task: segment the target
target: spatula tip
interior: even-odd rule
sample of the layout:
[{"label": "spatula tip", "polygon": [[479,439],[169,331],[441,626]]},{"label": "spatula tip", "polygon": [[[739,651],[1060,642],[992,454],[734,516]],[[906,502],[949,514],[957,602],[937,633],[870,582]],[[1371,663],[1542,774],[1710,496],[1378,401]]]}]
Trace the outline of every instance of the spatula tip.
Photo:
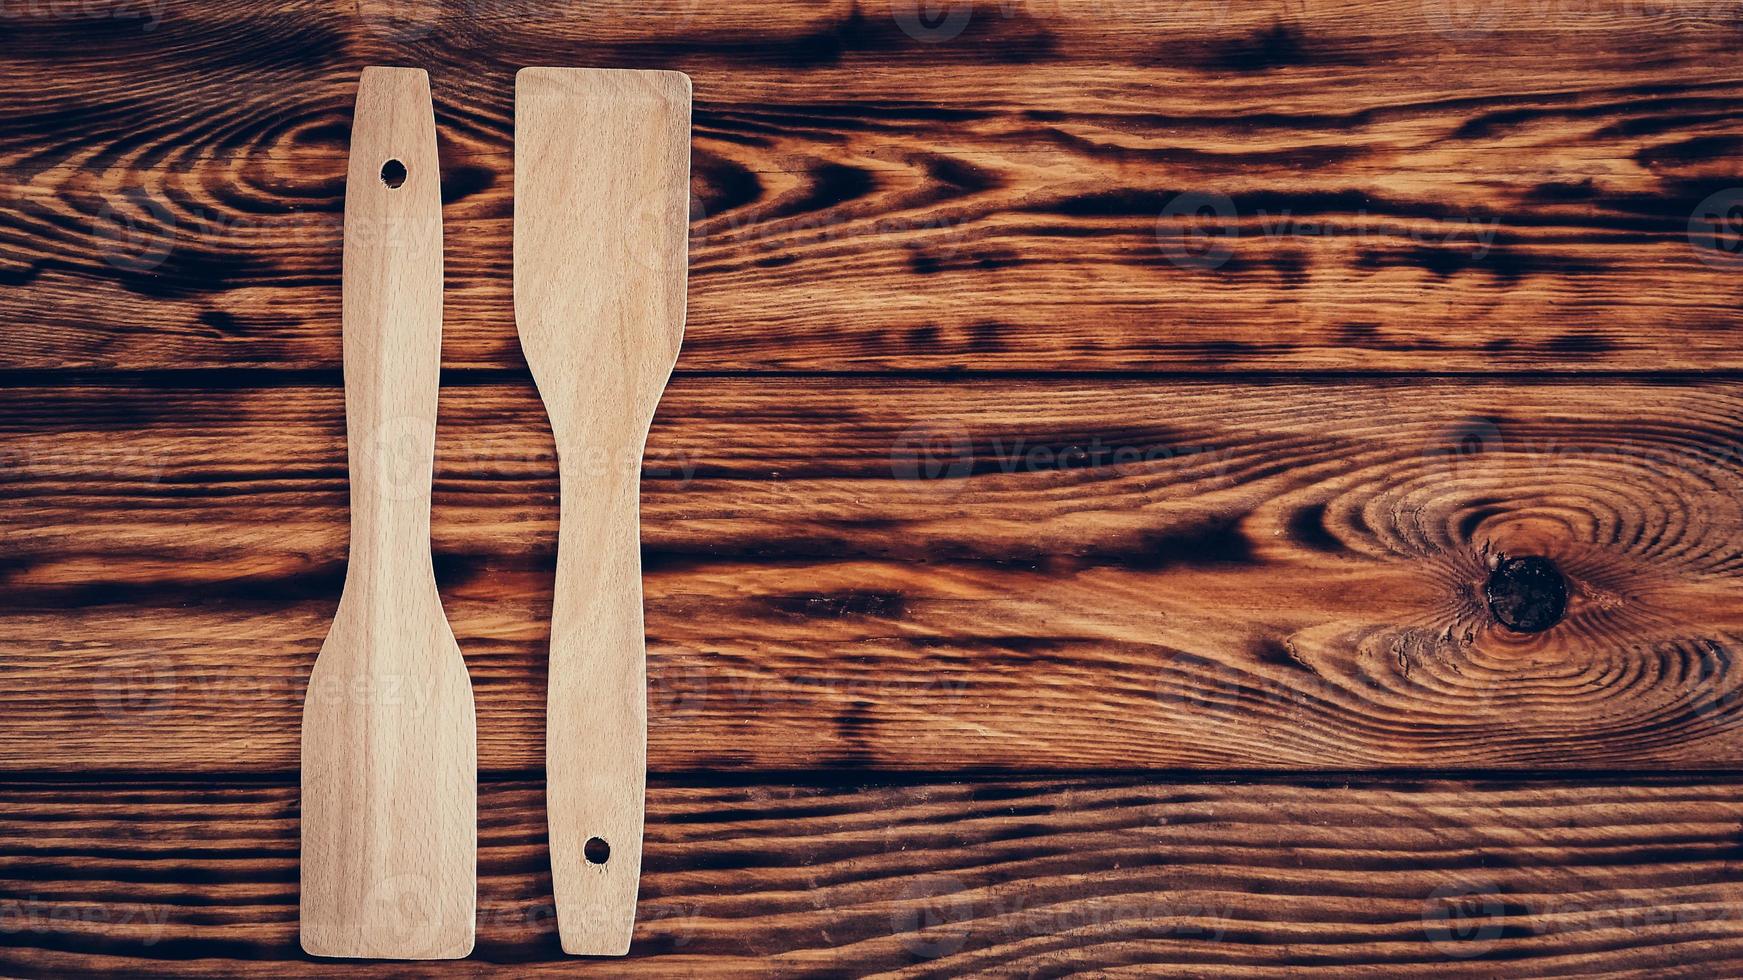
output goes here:
[{"label": "spatula tip", "polygon": [[376,941],[361,941],[355,936],[334,936],[320,930],[305,929],[300,931],[299,939],[302,950],[310,956],[338,959],[377,959],[432,960],[461,959],[468,958],[475,949],[475,934],[469,931],[446,942],[431,946],[420,945],[407,946],[396,940]]},{"label": "spatula tip", "polygon": [[575,956],[617,957],[627,956],[630,948],[633,928],[633,922],[630,927],[624,928],[621,932],[602,929],[560,931],[561,948],[565,954]]},{"label": "spatula tip", "polygon": [[692,98],[692,82],[688,75],[680,71],[660,69],[615,69],[530,66],[519,70],[516,75],[517,98],[550,87],[562,87],[587,81],[610,83],[623,94],[644,94],[688,104]]}]

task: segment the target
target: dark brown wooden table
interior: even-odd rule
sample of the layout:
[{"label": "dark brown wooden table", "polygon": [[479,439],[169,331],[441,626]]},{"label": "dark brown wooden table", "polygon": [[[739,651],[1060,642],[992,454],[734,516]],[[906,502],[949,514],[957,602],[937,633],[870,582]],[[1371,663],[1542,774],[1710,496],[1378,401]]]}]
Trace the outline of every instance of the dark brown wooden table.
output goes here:
[{"label": "dark brown wooden table", "polygon": [[[0,974],[336,975],[296,947],[298,729],[303,682],[338,600],[347,534],[339,322],[340,221],[351,100],[361,65],[418,64],[432,74],[444,167],[447,293],[434,535],[443,599],[476,683],[481,779],[479,947],[462,963],[357,965],[358,975],[1064,973],[1278,976],[1743,976],[1743,389],[1743,57],[1743,6],[1733,0],[1022,0],[928,5],[907,0],[528,0],[0,0]],[[643,496],[651,696],[648,853],[630,959],[592,964],[560,956],[551,909],[539,764],[557,484],[550,437],[518,349],[511,305],[512,75],[522,65],[664,66],[692,74],[696,95],[690,315],[684,354],[651,436]]]}]

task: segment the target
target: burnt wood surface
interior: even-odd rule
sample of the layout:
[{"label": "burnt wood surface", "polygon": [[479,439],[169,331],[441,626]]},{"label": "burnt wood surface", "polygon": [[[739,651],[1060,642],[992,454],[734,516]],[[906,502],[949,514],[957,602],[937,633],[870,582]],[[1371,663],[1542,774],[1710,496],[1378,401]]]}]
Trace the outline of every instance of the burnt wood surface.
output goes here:
[{"label": "burnt wood surface", "polygon": [[[555,941],[539,782],[488,782],[480,787],[479,943],[472,960],[447,964],[344,963],[345,975],[453,974],[836,976],[871,973],[1053,975],[1077,969],[1162,975],[1287,977],[1318,969],[1337,976],[1729,976],[1743,970],[1743,888],[1735,872],[1743,789],[1737,782],[1200,782],[1184,785],[1153,777],[931,782],[866,787],[765,778],[749,783],[656,782],[651,786],[637,945],[627,961],[564,958]],[[127,976],[168,972],[207,977],[340,975],[336,962],[297,962],[295,785],[279,783],[98,782],[6,784],[0,808],[0,876],[34,879],[29,890],[0,901],[10,930],[0,951],[0,971]]]},{"label": "burnt wood surface", "polygon": [[[1743,747],[1743,697],[1735,655],[1743,611],[1738,565],[1743,396],[1730,384],[1396,380],[1329,383],[850,378],[678,378],[666,393],[650,439],[642,502],[651,685],[650,764],[659,773],[722,768],[1028,769],[1233,768],[1731,768]],[[284,772],[295,769],[301,687],[339,599],[347,535],[342,392],[335,386],[270,387],[19,386],[0,394],[0,426],[23,462],[0,509],[12,534],[0,641],[12,668],[0,681],[0,768]],[[530,383],[451,384],[442,392],[434,521],[439,583],[477,685],[481,766],[495,772],[539,766],[557,500],[551,441]],[[1497,619],[1487,592],[1515,555],[1542,561],[1567,582],[1562,619],[1535,633]]]},{"label": "burnt wood surface", "polygon": [[[1743,269],[1743,5],[1731,0],[1344,0],[524,2],[520,0],[0,0],[0,974],[333,976],[296,949],[296,735],[302,692],[345,574],[346,484],[338,283],[347,132],[360,67],[410,63],[430,70],[443,164],[447,292],[433,534],[443,599],[475,682],[482,766],[479,951],[467,962],[357,965],[365,975],[1119,973],[1224,976],[1743,976],[1739,751],[1743,751],[1743,347],[1735,337]],[[516,342],[511,297],[512,73],[527,64],[674,68],[692,75],[696,95],[688,331],[642,470],[653,779],[640,918],[630,959],[592,964],[560,957],[551,915],[540,766],[557,480],[550,435]]]}]

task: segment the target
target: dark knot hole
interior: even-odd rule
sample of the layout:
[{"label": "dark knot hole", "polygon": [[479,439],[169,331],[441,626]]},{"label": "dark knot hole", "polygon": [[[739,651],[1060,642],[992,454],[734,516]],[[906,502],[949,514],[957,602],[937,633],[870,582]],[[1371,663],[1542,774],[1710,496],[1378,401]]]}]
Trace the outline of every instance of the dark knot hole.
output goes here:
[{"label": "dark knot hole", "polygon": [[1484,586],[1485,599],[1492,614],[1507,629],[1521,633],[1543,632],[1561,621],[1566,611],[1568,592],[1566,579],[1550,559],[1539,556],[1504,557],[1492,570]]}]

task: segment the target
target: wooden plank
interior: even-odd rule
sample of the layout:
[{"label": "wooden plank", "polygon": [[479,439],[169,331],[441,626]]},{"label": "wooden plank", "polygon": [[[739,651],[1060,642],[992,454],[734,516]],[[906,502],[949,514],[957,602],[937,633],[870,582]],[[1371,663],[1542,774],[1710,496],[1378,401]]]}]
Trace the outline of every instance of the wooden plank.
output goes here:
[{"label": "wooden plank", "polygon": [[[1743,745],[1740,560],[1743,391],[1729,383],[962,381],[681,378],[669,389],[653,428],[642,496],[650,676],[649,759],[653,770],[822,768],[1732,768]],[[0,393],[0,434],[9,453],[0,517],[8,531],[0,641],[0,765],[8,770],[285,771],[294,766],[297,699],[339,593],[345,544],[341,391],[326,387],[140,387],[9,388]],[[548,434],[529,384],[447,386],[442,393],[434,536],[444,601],[475,680],[483,768],[522,772],[539,766],[557,483]],[[1547,556],[1567,579],[1566,618],[1542,633],[1512,633],[1491,615],[1483,589],[1499,556]],[[414,689],[358,692],[359,697],[415,697]]]},{"label": "wooden plank", "polygon": [[[1736,227],[1707,235],[1743,180],[1743,65],[1734,58],[1734,7],[1709,0],[1421,3],[1030,0],[948,8],[962,32],[946,39],[910,22],[914,4],[773,2],[422,6],[277,1],[208,5],[157,0],[97,21],[50,4],[17,4],[0,61],[0,214],[0,365],[14,368],[333,367],[338,363],[338,262],[343,136],[358,65],[414,60],[433,73],[447,180],[447,359],[452,366],[518,367],[510,298],[511,74],[525,63],[681,68],[695,78],[697,101],[689,336],[679,370],[1558,371],[1738,369]],[[1231,208],[1207,254],[1176,211],[1185,203]]]},{"label": "wooden plank", "polygon": [[[564,958],[556,947],[538,782],[490,783],[481,788],[479,943],[472,961],[419,965],[419,976],[472,976],[491,965],[526,974],[690,975],[1047,974],[1065,967],[1201,976],[1577,975],[1711,977],[1743,971],[1743,890],[1733,870],[1743,806],[1739,784],[1386,782],[1349,784],[1155,783],[1131,779],[1021,780],[881,786],[657,784],[650,788],[647,860],[631,957],[619,962]],[[296,810],[294,788],[276,783],[101,783],[0,785],[0,969],[12,976],[320,976],[334,965],[302,957],[295,943]],[[356,963],[346,969],[362,976],[404,976],[405,964]]]}]

